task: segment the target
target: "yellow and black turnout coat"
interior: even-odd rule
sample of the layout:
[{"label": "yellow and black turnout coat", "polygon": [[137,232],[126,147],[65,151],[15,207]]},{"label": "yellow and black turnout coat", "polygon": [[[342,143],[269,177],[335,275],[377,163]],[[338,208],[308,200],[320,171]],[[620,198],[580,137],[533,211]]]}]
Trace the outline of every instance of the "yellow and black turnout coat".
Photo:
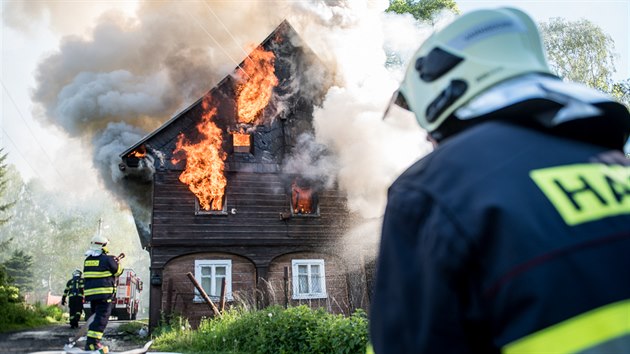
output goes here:
[{"label": "yellow and black turnout coat", "polygon": [[85,259],[83,275],[84,279],[84,293],[86,302],[95,300],[110,299],[115,296],[116,284],[116,278],[122,273],[123,269],[114,256],[103,253],[98,256],[89,256]]},{"label": "yellow and black turnout coat", "polygon": [[[610,151],[607,147],[499,121],[490,121],[477,125],[446,140],[430,154],[409,168],[389,189],[379,256],[370,323],[372,340],[376,353],[628,353],[630,346],[630,160],[613,162],[599,159]],[[620,133],[610,130],[610,140]]]},{"label": "yellow and black turnout coat", "polygon": [[84,287],[84,279],[79,276],[75,276],[66,283],[66,287],[64,291],[63,298],[69,298],[79,296],[83,297]]}]

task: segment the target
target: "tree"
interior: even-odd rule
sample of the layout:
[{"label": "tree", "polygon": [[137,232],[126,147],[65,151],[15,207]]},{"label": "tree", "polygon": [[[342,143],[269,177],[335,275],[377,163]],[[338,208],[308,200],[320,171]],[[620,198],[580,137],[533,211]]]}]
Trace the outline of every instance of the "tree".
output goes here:
[{"label": "tree", "polygon": [[13,279],[13,284],[20,289],[21,294],[22,293],[33,290],[33,257],[20,250],[15,250],[10,259],[3,264],[6,270],[7,275]]},{"label": "tree", "polygon": [[585,19],[570,21],[560,18],[551,18],[549,22],[540,24],[542,35],[550,66],[557,75],[570,81],[580,82],[607,93],[611,93],[614,86],[612,75],[616,70],[614,64],[614,42],[610,36],[604,33],[600,27]]},{"label": "tree", "polygon": [[[5,153],[3,148],[0,148],[0,196],[6,195],[7,182],[6,177],[7,171],[7,167],[6,162],[7,154]],[[14,205],[14,202],[10,202],[6,203],[0,204],[0,226],[6,223],[11,217],[6,215],[7,211]],[[2,242],[10,242],[10,240],[6,240]]]},{"label": "tree", "polygon": [[459,13],[459,10],[455,1],[453,0],[390,0],[390,5],[386,10],[386,12],[392,12],[400,14],[409,13],[416,19],[420,21],[427,21],[433,24],[436,16],[443,10],[449,10],[455,13]]},{"label": "tree", "polygon": [[626,80],[614,83],[611,94],[618,100],[626,105],[630,110],[630,79],[626,79]]}]

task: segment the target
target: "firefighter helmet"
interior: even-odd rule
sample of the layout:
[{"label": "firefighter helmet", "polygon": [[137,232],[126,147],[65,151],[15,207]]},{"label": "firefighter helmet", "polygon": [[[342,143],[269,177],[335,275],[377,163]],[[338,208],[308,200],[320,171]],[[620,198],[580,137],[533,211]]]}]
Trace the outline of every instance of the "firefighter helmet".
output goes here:
[{"label": "firefighter helmet", "polygon": [[105,237],[100,235],[97,235],[92,238],[90,245],[90,249],[95,250],[100,250],[102,249],[108,244],[109,240]]},{"label": "firefighter helmet", "polygon": [[528,73],[539,73],[551,75],[545,56],[539,31],[530,17],[522,11],[511,8],[500,8],[473,11],[459,17],[446,27],[430,36],[420,47],[414,55],[398,91],[394,94],[393,103],[413,112],[421,127],[425,129],[438,141],[458,131],[461,122],[454,115],[455,110],[489,88],[505,80]]},{"label": "firefighter helmet", "polygon": [[82,275],[82,271],[78,269],[75,269],[72,274],[75,277],[80,277]]}]

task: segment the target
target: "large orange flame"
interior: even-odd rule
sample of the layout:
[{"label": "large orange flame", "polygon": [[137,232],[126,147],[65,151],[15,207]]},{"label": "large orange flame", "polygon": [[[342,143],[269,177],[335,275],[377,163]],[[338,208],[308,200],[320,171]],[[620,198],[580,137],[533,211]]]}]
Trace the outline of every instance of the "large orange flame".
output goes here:
[{"label": "large orange flame", "polygon": [[270,51],[265,51],[261,46],[257,46],[245,60],[243,65],[238,73],[242,83],[237,87],[237,107],[238,121],[241,123],[250,124],[254,123],[259,114],[267,105],[272,96],[273,88],[278,85],[278,80],[275,74],[275,69],[274,65],[275,57],[274,53]]},{"label": "large orange flame", "polygon": [[313,196],[313,192],[311,188],[302,186],[298,184],[298,182],[294,180],[292,184],[292,205],[294,209],[294,214],[308,214],[313,213],[312,200]]},{"label": "large orange flame", "polygon": [[224,162],[226,155],[222,148],[222,131],[212,120],[217,111],[216,107],[210,108],[210,103],[208,99],[204,99],[202,103],[203,110],[202,121],[196,126],[202,139],[197,143],[193,143],[187,140],[183,134],[179,135],[172,163],[177,164],[181,159],[174,156],[184,154],[186,161],[186,167],[178,179],[188,185],[190,190],[197,196],[201,208],[205,210],[223,210],[223,197],[227,183],[224,173]]}]

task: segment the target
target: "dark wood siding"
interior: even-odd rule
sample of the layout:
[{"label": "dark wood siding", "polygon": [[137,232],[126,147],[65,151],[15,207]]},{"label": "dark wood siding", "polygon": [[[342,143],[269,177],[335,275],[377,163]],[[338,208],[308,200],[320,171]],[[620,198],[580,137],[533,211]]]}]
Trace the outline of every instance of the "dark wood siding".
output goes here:
[{"label": "dark wood siding", "polygon": [[[279,252],[273,247],[299,245],[312,249],[322,248],[340,238],[346,230],[347,212],[344,195],[335,189],[319,191],[319,216],[295,216],[282,220],[280,213],[290,214],[290,199],[288,187],[280,174],[268,173],[232,172],[225,173],[228,180],[226,195],[227,215],[195,215],[195,197],[178,178],[181,171],[162,170],[157,172],[155,176],[151,247],[172,247],[172,254],[163,254],[164,250],[157,251],[166,259],[179,255],[182,250],[176,248],[197,247],[213,248],[220,247],[243,247],[242,256],[271,259]],[[295,249],[290,247],[284,249]]]}]

